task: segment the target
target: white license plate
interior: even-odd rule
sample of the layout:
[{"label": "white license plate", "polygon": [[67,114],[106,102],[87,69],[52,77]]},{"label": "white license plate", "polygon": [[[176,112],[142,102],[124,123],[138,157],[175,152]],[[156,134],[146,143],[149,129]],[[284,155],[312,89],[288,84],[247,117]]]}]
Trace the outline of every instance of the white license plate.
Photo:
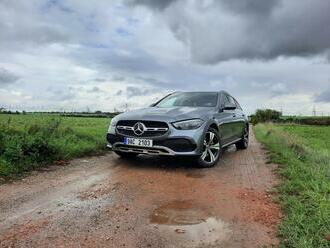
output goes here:
[{"label": "white license plate", "polygon": [[126,137],[124,139],[124,144],[128,145],[137,146],[148,147],[152,147],[153,145],[153,140],[149,139],[130,138]]}]

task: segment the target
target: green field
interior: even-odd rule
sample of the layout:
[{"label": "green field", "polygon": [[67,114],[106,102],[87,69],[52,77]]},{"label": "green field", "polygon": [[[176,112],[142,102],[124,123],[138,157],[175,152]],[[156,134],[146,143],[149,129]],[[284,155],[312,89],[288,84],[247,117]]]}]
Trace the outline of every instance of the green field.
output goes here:
[{"label": "green field", "polygon": [[37,114],[15,115],[10,115],[2,114],[0,117],[0,177],[7,178],[14,177],[32,169],[34,169],[56,160],[70,159],[74,157],[99,153],[104,151],[106,143],[105,136],[110,119],[104,118],[72,117],[64,117],[56,115]]},{"label": "green field", "polygon": [[282,237],[282,247],[329,247],[330,243],[325,237],[330,231],[330,126],[315,126],[293,125],[258,124],[254,129],[258,140],[265,144],[271,153],[270,159],[274,162],[283,165],[279,167],[278,172],[282,178],[281,183],[278,187],[279,200],[282,205],[285,216],[279,229],[279,232]]}]

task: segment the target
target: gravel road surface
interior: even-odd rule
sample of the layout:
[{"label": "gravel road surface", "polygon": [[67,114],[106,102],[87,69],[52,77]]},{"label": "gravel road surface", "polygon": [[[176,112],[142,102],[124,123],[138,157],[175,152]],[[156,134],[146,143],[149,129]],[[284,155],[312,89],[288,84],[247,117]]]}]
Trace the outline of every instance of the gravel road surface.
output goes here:
[{"label": "gravel road surface", "polygon": [[200,169],[193,166],[190,161],[145,156],[141,156],[134,160],[124,160],[110,152],[106,156],[84,158],[73,160],[67,165],[54,165],[32,173],[23,179],[0,185],[0,247],[230,247],[252,247],[277,246],[276,228],[281,216],[279,206],[272,201],[271,190],[277,182],[273,172],[275,165],[267,163],[266,152],[251,133],[250,148],[237,152],[233,146],[227,150],[216,168]]}]

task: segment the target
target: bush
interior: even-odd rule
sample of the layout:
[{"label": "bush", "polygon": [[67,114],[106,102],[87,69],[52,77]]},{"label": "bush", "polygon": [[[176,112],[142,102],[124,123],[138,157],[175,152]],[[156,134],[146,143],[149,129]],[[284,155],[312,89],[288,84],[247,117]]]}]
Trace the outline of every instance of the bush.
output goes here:
[{"label": "bush", "polygon": [[0,142],[1,140],[0,151],[0,158],[2,158],[2,165],[5,162],[15,168],[16,171],[25,171],[35,167],[39,163],[43,163],[54,160],[56,158],[56,154],[58,154],[58,150],[55,146],[50,143],[52,136],[56,130],[60,125],[56,122],[51,122],[43,127],[36,125],[32,125],[28,127],[21,131],[14,130],[11,128],[2,126],[1,129]]},{"label": "bush", "polygon": [[105,132],[108,124],[108,120],[104,118],[85,118],[65,117],[41,115],[0,115],[0,177],[6,178],[10,178],[36,168],[46,165],[55,160],[68,159],[79,156],[100,153],[105,151]]},{"label": "bush", "polygon": [[282,113],[278,111],[270,109],[266,109],[262,110],[263,109],[258,109],[255,114],[250,117],[251,119],[251,123],[254,125],[261,122],[275,122],[279,121],[282,115]]}]

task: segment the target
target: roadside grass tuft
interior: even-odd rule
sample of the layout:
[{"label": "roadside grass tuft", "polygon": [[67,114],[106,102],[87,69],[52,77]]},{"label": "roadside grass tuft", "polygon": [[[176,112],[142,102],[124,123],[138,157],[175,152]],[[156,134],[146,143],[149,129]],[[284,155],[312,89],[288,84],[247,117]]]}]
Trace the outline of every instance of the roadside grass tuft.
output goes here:
[{"label": "roadside grass tuft", "polygon": [[330,243],[325,237],[330,231],[330,144],[330,127],[322,127],[290,125],[258,124],[254,128],[257,139],[263,143],[267,147],[270,152],[270,161],[283,165],[278,168],[278,173],[282,176],[283,180],[278,187],[279,196],[279,200],[282,206],[284,214],[284,218],[279,228],[279,233],[282,237],[281,247],[330,247]]},{"label": "roadside grass tuft", "polygon": [[80,156],[101,153],[105,151],[105,134],[107,125],[109,120],[102,118],[81,118],[40,115],[15,115],[10,116],[4,115],[0,115],[0,177],[7,179],[15,177],[23,173],[48,164],[56,160],[68,159]]}]

